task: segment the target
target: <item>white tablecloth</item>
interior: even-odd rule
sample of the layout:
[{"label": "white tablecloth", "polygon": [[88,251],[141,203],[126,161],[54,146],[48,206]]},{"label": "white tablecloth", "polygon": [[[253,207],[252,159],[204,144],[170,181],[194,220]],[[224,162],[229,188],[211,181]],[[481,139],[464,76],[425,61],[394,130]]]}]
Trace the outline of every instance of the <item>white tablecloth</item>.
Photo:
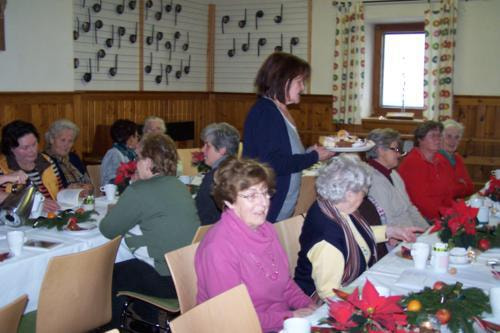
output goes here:
[{"label": "white tablecloth", "polygon": [[[36,229],[29,227],[12,228],[5,226],[0,226],[0,253],[8,252],[8,246],[5,236],[8,231],[13,230],[24,230],[26,238],[30,239],[53,240],[62,244],[50,250],[24,247],[22,254],[18,257],[9,258],[0,263],[0,307],[9,303],[24,293],[28,294],[29,300],[25,312],[29,312],[37,309],[39,292],[46,268],[50,258],[61,255],[75,253],[93,248],[103,244],[109,240],[99,233],[98,227],[90,232],[78,233],[72,233],[68,231],[59,231],[55,229],[48,229],[44,228]],[[122,241],[117,255],[116,262],[118,262],[129,259],[133,257],[129,250]],[[97,222],[103,218],[107,210],[106,206],[96,205],[96,210],[100,213],[96,218]]]},{"label": "white tablecloth", "polygon": [[[358,286],[363,286],[367,278],[376,286],[383,286],[389,288],[391,295],[405,295],[411,292],[420,290],[427,286],[431,287],[435,281],[441,280],[447,283],[454,283],[457,281],[463,282],[464,287],[477,287],[482,289],[488,294],[491,287],[500,287],[500,281],[494,278],[489,267],[485,263],[481,256],[494,257],[500,259],[500,251],[497,249],[491,249],[480,256],[476,262],[465,265],[449,265],[456,268],[457,272],[455,275],[434,273],[429,265],[426,270],[417,270],[413,269],[413,262],[398,255],[400,252],[400,246],[404,245],[409,248],[412,245],[406,244],[402,244],[396,248],[380,260],[351,284],[348,289],[354,288]],[[308,317],[312,325],[316,325],[319,319],[327,317],[328,310],[326,305],[325,305],[316,310],[314,314]],[[419,237],[418,241],[427,243],[431,245],[438,241],[438,235],[436,233],[429,235],[425,234]]]}]

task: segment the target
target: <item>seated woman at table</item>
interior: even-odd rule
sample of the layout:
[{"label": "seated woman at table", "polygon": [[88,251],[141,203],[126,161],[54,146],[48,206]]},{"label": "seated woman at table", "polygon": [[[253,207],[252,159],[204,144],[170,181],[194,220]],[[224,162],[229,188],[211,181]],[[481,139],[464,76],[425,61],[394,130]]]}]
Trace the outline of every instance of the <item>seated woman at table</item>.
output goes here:
[{"label": "seated woman at table", "polygon": [[64,188],[82,188],[86,194],[92,193],[93,187],[85,166],[79,157],[72,149],[75,141],[80,131],[77,125],[66,119],[61,119],[53,122],[45,134],[46,146],[44,152],[53,159],[58,169]]},{"label": "seated woman at table", "polygon": [[414,232],[424,231],[419,227],[372,226],[358,210],[370,185],[370,174],[365,163],[360,161],[356,155],[349,156],[343,155],[332,158],[332,162],[320,171],[316,183],[318,198],[308,211],[299,240],[301,247],[295,272],[295,280],[306,294],[311,295],[316,291],[321,299],[334,295],[332,289],[347,285],[352,282],[378,259],[376,243],[385,241],[389,238],[394,238],[412,242],[416,239]]},{"label": "seated woman at table", "polygon": [[429,221],[439,217],[439,209],[442,207],[447,207],[451,206],[454,197],[453,188],[453,180],[446,160],[442,155],[437,153],[440,147],[443,124],[433,121],[425,121],[414,130],[414,147],[401,163],[398,170],[405,184],[406,189],[411,201],[418,209],[422,216]]},{"label": "seated woman at table", "polygon": [[265,220],[269,208],[271,195],[274,190],[274,175],[270,168],[253,160],[229,158],[219,166],[214,176],[214,197],[219,207],[224,207],[221,219],[208,231],[197,250],[195,258],[195,266],[198,282],[197,302],[201,303],[241,283],[246,285],[264,332],[278,331],[282,328],[283,320],[288,317],[301,317],[311,314],[315,308],[312,301],[300,289],[289,275],[288,259],[280,243],[276,232],[271,224]]},{"label": "seated woman at table", "polygon": [[[149,134],[140,142],[138,150],[137,171],[139,179],[127,187],[116,204],[108,213],[101,222],[99,228],[104,236],[111,239],[119,235],[124,235],[125,242],[136,258],[115,264],[113,276],[113,300],[112,304],[113,314],[112,322],[114,327],[119,323],[121,307],[124,301],[115,296],[117,291],[124,290],[142,293],[152,296],[171,298],[176,296],[175,287],[164,258],[165,253],[190,244],[198,226],[200,225],[193,199],[186,186],[175,177],[177,161],[177,153],[175,145],[171,138],[164,134]],[[153,309],[146,310],[138,308],[139,314],[145,316],[152,316]],[[155,318],[144,318],[152,320]]]},{"label": "seated woman at table", "polygon": [[384,211],[387,225],[406,226],[415,226],[426,228],[430,226],[417,209],[411,202],[407,193],[404,183],[399,174],[395,169],[398,165],[402,154],[400,135],[397,131],[389,128],[372,130],[366,138],[376,143],[374,147],[366,153],[367,162],[370,166],[372,184],[369,190],[368,195],[374,198]]},{"label": "seated woman at table", "polygon": [[[2,128],[1,146],[2,154],[0,157],[0,175],[6,175],[16,171],[22,170],[26,173],[29,179],[45,197],[44,204],[44,211],[49,212],[59,209],[57,202],[57,194],[63,187],[59,172],[53,160],[48,156],[38,151],[39,134],[34,125],[28,122],[20,120],[16,120],[9,123]],[[5,192],[9,193],[15,190],[14,184],[10,183],[2,184],[2,188]]]},{"label": "seated woman at table", "polygon": [[240,137],[238,131],[234,127],[227,123],[213,123],[204,128],[201,134],[201,138],[204,143],[202,150],[205,163],[212,169],[205,174],[195,199],[198,214],[202,225],[212,224],[218,221],[221,215],[221,211],[217,206],[212,195],[214,174],[221,162],[230,156],[236,156],[238,151]]},{"label": "seated woman at table", "polygon": [[[20,170],[4,175],[0,175],[0,185],[7,183],[16,184],[23,184],[27,181],[28,177],[24,171]],[[9,194],[1,189],[0,190],[0,203],[2,203]]]},{"label": "seated woman at table", "polygon": [[139,139],[138,132],[138,125],[132,121],[125,119],[118,119],[111,125],[110,132],[113,142],[113,146],[108,150],[103,158],[101,165],[101,185],[103,186],[107,184],[113,183],[116,176],[116,172],[121,163],[127,163],[136,159],[136,154],[135,150]]},{"label": "seated woman at table", "polygon": [[148,116],[144,121],[144,125],[142,131],[143,135],[151,133],[162,134],[166,134],[166,126],[164,121],[162,118],[155,116]]},{"label": "seated woman at table", "polygon": [[448,119],[443,122],[443,130],[441,142],[441,148],[438,152],[443,156],[444,156],[449,163],[447,164],[450,168],[450,172],[453,176],[454,186],[454,194],[455,198],[463,198],[472,195],[474,192],[474,187],[472,181],[466,168],[463,159],[457,151],[461,139],[464,131],[464,126],[452,119]]}]

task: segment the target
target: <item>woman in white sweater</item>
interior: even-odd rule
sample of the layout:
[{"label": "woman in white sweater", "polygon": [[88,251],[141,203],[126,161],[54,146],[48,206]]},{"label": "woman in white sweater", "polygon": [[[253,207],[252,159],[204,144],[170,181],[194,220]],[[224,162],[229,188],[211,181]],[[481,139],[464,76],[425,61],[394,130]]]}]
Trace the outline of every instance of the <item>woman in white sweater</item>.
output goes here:
[{"label": "woman in white sweater", "polygon": [[369,196],[373,197],[386,214],[386,224],[396,226],[414,226],[426,228],[430,225],[427,222],[411,202],[405,188],[403,180],[395,169],[398,165],[403,152],[401,147],[400,134],[396,131],[389,128],[372,130],[366,138],[375,142],[375,146],[366,154],[367,162],[371,167],[372,175],[372,184],[369,190]]}]

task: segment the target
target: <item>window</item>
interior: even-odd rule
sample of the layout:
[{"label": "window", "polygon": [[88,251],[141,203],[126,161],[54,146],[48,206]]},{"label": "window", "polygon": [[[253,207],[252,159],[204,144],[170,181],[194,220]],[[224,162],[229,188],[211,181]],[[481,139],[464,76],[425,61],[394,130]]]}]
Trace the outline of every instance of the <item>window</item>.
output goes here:
[{"label": "window", "polygon": [[388,112],[397,112],[403,110],[415,113],[415,118],[422,118],[422,112],[424,103],[423,96],[425,42],[424,23],[412,23],[410,24],[391,24],[375,25],[373,84],[373,113],[377,116],[384,115]]}]

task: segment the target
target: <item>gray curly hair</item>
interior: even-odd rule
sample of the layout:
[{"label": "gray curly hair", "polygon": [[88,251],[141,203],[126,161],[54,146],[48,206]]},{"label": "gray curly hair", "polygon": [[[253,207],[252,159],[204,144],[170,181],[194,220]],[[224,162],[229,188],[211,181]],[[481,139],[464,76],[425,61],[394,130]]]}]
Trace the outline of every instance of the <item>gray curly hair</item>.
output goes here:
[{"label": "gray curly hair", "polygon": [[462,138],[464,131],[464,125],[452,119],[446,119],[446,120],[442,122],[443,126],[443,131],[447,129],[448,128],[457,128],[459,131],[460,138]]},{"label": "gray curly hair", "polygon": [[201,133],[201,139],[206,142],[210,143],[218,150],[222,148],[226,148],[226,155],[231,156],[236,155],[238,151],[239,145],[240,136],[238,130],[231,125],[225,122],[215,123],[210,124],[203,129]]},{"label": "gray curly hair", "polygon": [[372,141],[376,144],[373,148],[366,153],[366,157],[370,159],[374,159],[378,158],[378,147],[385,148],[390,148],[391,143],[396,142],[400,145],[401,144],[400,139],[400,134],[395,130],[391,128],[378,128],[373,130],[367,135],[367,139]]},{"label": "gray curly hair", "polygon": [[68,129],[73,131],[74,135],[74,141],[78,137],[80,130],[78,126],[70,120],[66,119],[59,119],[51,124],[48,130],[45,134],[45,149],[50,151],[51,145],[51,140],[54,140],[61,131]]},{"label": "gray curly hair", "polygon": [[371,184],[371,176],[367,164],[361,161],[357,155],[353,154],[342,154],[333,158],[329,164],[320,171],[316,181],[316,188],[319,195],[325,199],[330,201],[334,204],[344,201],[347,192],[350,191],[356,193],[362,191],[366,192]]}]

